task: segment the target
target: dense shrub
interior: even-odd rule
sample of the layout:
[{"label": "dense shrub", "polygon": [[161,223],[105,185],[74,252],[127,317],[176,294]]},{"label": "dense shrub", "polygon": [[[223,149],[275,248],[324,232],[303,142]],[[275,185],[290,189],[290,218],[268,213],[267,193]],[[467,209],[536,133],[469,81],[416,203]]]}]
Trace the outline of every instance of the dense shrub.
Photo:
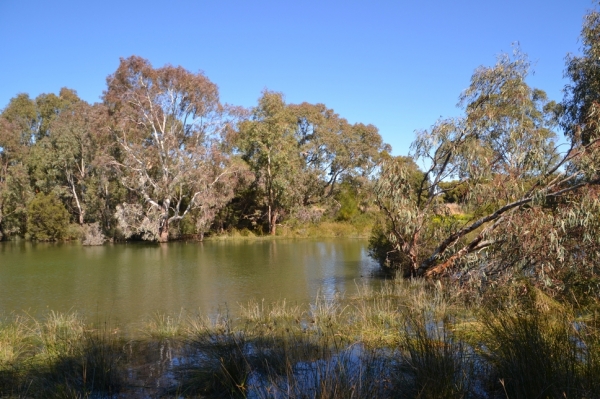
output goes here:
[{"label": "dense shrub", "polygon": [[52,241],[62,239],[66,237],[69,224],[69,215],[67,210],[58,198],[52,194],[48,194],[38,193],[32,201],[28,205],[27,210],[28,214],[27,223],[27,231],[31,238],[40,241]]},{"label": "dense shrub", "polygon": [[91,224],[87,224],[83,226],[83,242],[82,240],[83,245],[88,246],[102,245],[106,240],[106,238],[102,232],[101,228],[99,223],[93,223]]},{"label": "dense shrub", "polygon": [[340,207],[337,213],[337,219],[341,221],[350,221],[359,211],[357,196],[356,190],[348,184],[343,184],[340,191],[336,197],[336,198],[340,205]]}]

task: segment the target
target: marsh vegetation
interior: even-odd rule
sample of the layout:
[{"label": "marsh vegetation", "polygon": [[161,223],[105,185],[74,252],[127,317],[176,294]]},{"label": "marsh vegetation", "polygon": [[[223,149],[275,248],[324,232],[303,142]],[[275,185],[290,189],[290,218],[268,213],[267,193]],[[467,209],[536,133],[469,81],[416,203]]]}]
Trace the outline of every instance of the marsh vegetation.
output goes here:
[{"label": "marsh vegetation", "polygon": [[[127,335],[110,324],[89,325],[75,314],[48,313],[42,320],[20,315],[4,318],[0,327],[0,395],[5,397],[90,397],[325,398],[464,398],[598,397],[600,393],[600,335],[598,314],[591,309],[576,310],[557,303],[527,284],[509,289],[501,296],[457,294],[456,290],[418,281],[390,280],[379,289],[364,288],[357,296],[327,300],[320,296],[307,305],[291,305],[283,301],[275,303],[251,302],[241,307],[238,317],[232,318],[226,314],[202,315],[154,315],[136,335]],[[526,296],[515,290],[528,290]]]}]

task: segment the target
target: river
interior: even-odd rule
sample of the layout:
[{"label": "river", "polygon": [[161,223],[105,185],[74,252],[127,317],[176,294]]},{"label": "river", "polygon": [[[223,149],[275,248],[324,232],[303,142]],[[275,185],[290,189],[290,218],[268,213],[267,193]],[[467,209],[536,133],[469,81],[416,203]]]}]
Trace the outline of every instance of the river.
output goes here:
[{"label": "river", "polygon": [[42,317],[49,311],[76,312],[91,322],[123,326],[137,325],[157,314],[177,315],[181,313],[210,315],[226,311],[232,314],[252,300],[270,302],[284,300],[293,304],[307,304],[315,300],[318,293],[330,298],[336,295],[353,295],[363,284],[376,284],[377,280],[373,276],[378,267],[367,255],[367,244],[364,240],[342,239],[316,240],[264,240],[233,241],[175,242],[165,244],[134,243],[87,247],[71,243],[0,242],[0,315],[25,312],[35,317]]}]

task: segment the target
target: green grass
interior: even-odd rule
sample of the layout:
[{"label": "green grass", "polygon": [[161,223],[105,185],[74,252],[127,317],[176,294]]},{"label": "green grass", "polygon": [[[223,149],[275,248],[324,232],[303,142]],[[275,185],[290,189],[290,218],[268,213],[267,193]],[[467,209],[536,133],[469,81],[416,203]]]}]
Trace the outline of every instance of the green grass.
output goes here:
[{"label": "green grass", "polygon": [[62,314],[51,312],[43,319],[37,320],[27,316],[19,316],[10,321],[5,319],[0,326],[0,346],[2,354],[0,361],[0,397],[54,398],[77,397],[88,397],[93,394],[98,397],[110,397],[121,390],[124,376],[122,347],[123,339],[114,335],[106,329],[91,329],[75,314]]},{"label": "green grass", "polygon": [[247,229],[233,229],[220,234],[215,234],[205,237],[206,240],[254,240],[280,238],[335,238],[339,237],[352,238],[360,238],[364,239],[369,238],[374,222],[369,216],[350,221],[340,221],[326,220],[316,223],[301,223],[293,220],[278,226],[275,236],[271,236],[265,233],[261,234],[260,232]]},{"label": "green grass", "polygon": [[50,313],[40,320],[24,315],[5,317],[0,323],[0,397],[125,397],[144,394],[149,397],[365,398],[549,398],[600,398],[600,319],[594,313],[578,314],[545,298],[511,298],[510,304],[480,301],[473,309],[452,289],[420,281],[393,280],[385,282],[380,289],[361,288],[359,294],[351,298],[326,298],[319,295],[312,304],[292,305],[284,301],[275,303],[251,302],[241,308],[234,320],[226,314],[209,317],[180,314],[176,316],[156,314],[133,341],[117,330],[89,325],[75,314]]}]

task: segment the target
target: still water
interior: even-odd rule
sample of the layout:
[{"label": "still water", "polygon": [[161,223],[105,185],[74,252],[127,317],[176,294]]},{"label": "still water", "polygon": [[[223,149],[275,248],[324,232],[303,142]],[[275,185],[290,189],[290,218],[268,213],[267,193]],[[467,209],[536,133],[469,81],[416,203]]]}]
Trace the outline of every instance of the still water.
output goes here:
[{"label": "still water", "polygon": [[378,267],[367,255],[367,242],[361,240],[337,239],[316,241],[306,240],[208,241],[202,243],[180,242],[153,245],[142,243],[107,245],[99,247],[85,247],[75,244],[53,244],[22,242],[0,242],[0,315],[25,312],[38,318],[51,310],[61,312],[75,311],[91,322],[107,322],[121,326],[136,325],[158,313],[176,315],[180,313],[209,315],[226,310],[235,314],[240,304],[245,305],[251,300],[270,302],[286,299],[287,303],[307,304],[313,301],[318,293],[330,298],[338,294],[351,295],[365,284],[376,284],[373,274]]}]

